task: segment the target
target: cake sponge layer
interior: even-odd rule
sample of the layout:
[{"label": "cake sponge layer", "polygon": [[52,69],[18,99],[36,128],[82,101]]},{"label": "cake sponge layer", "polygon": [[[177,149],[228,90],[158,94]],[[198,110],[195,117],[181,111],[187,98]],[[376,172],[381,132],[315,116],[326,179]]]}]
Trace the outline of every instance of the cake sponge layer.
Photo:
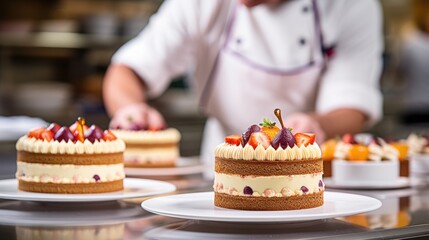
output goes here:
[{"label": "cake sponge layer", "polygon": [[323,163],[322,159],[314,159],[310,160],[270,161],[248,160],[242,160],[228,159],[216,157],[215,160],[215,172],[218,173],[230,174],[245,175],[265,176],[286,175],[290,175],[309,174],[323,172]]},{"label": "cake sponge layer", "polygon": [[323,191],[320,192],[306,195],[286,197],[263,197],[241,196],[235,196],[222,193],[215,193],[214,202],[215,206],[224,208],[242,210],[254,210],[258,211],[263,210],[263,211],[280,210],[294,210],[311,208],[318,207],[323,205],[324,199]]},{"label": "cake sponge layer", "polygon": [[123,180],[119,180],[108,182],[87,183],[75,184],[66,184],[46,183],[28,182],[20,180],[19,181],[18,189],[24,191],[30,192],[51,193],[74,194],[97,193],[111,192],[123,190]]}]

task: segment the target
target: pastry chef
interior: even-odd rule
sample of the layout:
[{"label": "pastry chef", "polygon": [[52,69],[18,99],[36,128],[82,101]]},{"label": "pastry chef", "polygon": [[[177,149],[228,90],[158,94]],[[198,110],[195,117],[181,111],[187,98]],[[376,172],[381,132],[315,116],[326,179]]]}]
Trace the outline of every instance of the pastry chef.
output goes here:
[{"label": "pastry chef", "polygon": [[208,117],[205,129],[202,150],[202,159],[212,166],[214,148],[229,134],[244,132],[250,125],[260,122],[265,116],[274,120],[273,110],[281,107],[286,126],[293,128],[295,132],[316,132],[318,142],[338,134],[359,132],[381,118],[382,97],[378,86],[382,62],[382,23],[380,6],[376,0],[345,1],[341,0],[322,1],[318,0],[222,0],[212,1],[190,0],[170,0],[164,2],[159,10],[151,19],[147,27],[136,37],[120,48],[114,55],[105,77],[103,88],[105,103],[114,125],[126,127],[130,118],[150,128],[157,128],[164,125],[164,119],[158,111],[146,104],[146,100],[161,95],[175,76],[186,73],[191,74],[190,84],[197,94],[202,108]]}]

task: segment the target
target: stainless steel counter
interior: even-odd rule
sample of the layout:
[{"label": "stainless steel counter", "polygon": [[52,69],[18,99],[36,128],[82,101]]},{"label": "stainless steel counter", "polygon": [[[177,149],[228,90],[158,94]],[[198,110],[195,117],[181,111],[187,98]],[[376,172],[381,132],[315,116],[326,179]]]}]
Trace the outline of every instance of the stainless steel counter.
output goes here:
[{"label": "stainless steel counter", "polygon": [[[379,209],[369,213],[333,219],[293,223],[229,223],[176,219],[152,214],[142,209],[139,203],[146,199],[136,199],[96,203],[42,203],[19,201],[0,200],[0,237],[6,239],[329,239],[367,239],[420,237],[429,236],[429,186],[379,191],[340,191],[372,196],[381,200],[384,205]],[[197,174],[191,176],[162,179],[175,183],[178,187],[177,193],[207,191],[211,191],[211,182],[204,181],[201,175]],[[0,178],[13,178],[15,167],[15,153],[0,153]],[[332,192],[341,190],[327,189]]]}]

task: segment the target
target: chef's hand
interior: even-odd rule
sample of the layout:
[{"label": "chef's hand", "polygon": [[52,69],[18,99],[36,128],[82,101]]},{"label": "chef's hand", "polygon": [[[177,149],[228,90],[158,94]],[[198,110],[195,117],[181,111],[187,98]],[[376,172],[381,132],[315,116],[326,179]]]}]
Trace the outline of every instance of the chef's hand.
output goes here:
[{"label": "chef's hand", "polygon": [[284,121],[284,125],[287,127],[292,128],[294,133],[302,132],[303,133],[315,133],[316,135],[316,141],[319,143],[323,143],[326,137],[325,131],[323,130],[318,121],[317,119],[312,116],[308,114],[300,113],[296,113],[289,115]]},{"label": "chef's hand", "polygon": [[155,130],[164,129],[166,125],[163,117],[157,110],[142,102],[143,103],[132,104],[124,107],[118,110],[113,117],[110,123],[110,128],[114,129],[137,130]]}]

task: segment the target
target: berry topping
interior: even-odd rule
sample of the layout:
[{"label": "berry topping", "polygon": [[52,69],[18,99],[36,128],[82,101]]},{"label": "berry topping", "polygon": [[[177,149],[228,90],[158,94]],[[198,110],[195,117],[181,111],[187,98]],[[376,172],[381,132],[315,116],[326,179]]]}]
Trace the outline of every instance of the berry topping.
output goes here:
[{"label": "berry topping", "polygon": [[48,142],[53,140],[54,139],[54,135],[50,130],[44,129],[44,131],[42,131],[40,135],[40,139],[48,141]]},{"label": "berry topping", "polygon": [[262,127],[261,130],[261,131],[265,133],[270,139],[272,141],[273,139],[280,130],[276,125],[276,123],[271,121],[269,118],[264,118],[262,123],[258,124]]},{"label": "berry topping", "polygon": [[230,135],[226,137],[225,138],[225,142],[231,145],[236,145],[236,146],[240,145],[241,141],[241,136],[237,134],[233,135]]},{"label": "berry topping", "polygon": [[57,132],[54,137],[55,140],[59,141],[63,141],[67,142],[69,141],[73,141],[75,140],[74,136],[68,127],[61,127]]},{"label": "berry topping", "polygon": [[253,189],[251,187],[247,186],[245,187],[244,187],[243,191],[244,195],[252,195],[253,193]]},{"label": "berry topping", "polygon": [[100,178],[99,175],[95,174],[93,177],[94,180],[98,182],[99,180],[100,182]]},{"label": "berry topping", "polygon": [[91,125],[91,128],[90,126],[86,132],[85,130],[85,139],[89,140],[92,143],[94,143],[96,140],[99,141],[102,139],[103,139],[103,132],[100,128],[95,125]]},{"label": "berry topping", "polygon": [[323,181],[321,180],[319,180],[318,186],[321,187],[325,186],[324,185]]},{"label": "berry topping", "polygon": [[43,128],[36,128],[31,130],[30,130],[28,134],[28,137],[33,138],[40,139],[40,136],[43,131],[45,131],[45,129]]},{"label": "berry topping", "polygon": [[248,142],[248,144],[252,146],[255,150],[260,143],[266,150],[270,145],[270,140],[268,136],[265,133],[261,132],[255,132],[253,133],[252,133]]},{"label": "berry topping", "polygon": [[257,132],[261,131],[260,130],[260,127],[254,124],[255,125],[251,125],[247,130],[247,131],[242,134],[242,140],[241,142],[242,146],[245,146],[248,142],[252,133]]},{"label": "berry topping", "polygon": [[271,143],[271,145],[274,149],[278,149],[280,145],[284,150],[287,146],[292,147],[296,144],[296,143],[295,139],[290,129],[284,127],[280,109],[276,109],[275,108],[274,113],[279,120],[281,124],[282,128],[276,135]]},{"label": "berry topping", "polygon": [[137,123],[133,123],[128,130],[137,131],[143,130],[147,130],[147,128],[141,124]]},{"label": "berry topping", "polygon": [[357,144],[356,140],[355,140],[353,135],[351,134],[346,134],[342,137],[342,141],[345,143],[350,144]]},{"label": "berry topping", "polygon": [[103,140],[108,141],[113,141],[117,139],[117,137],[109,130],[105,130],[103,136]]},{"label": "berry topping", "polygon": [[300,147],[302,145],[306,146],[310,144],[313,144],[315,140],[315,134],[307,133],[298,133],[294,135],[295,140],[298,147]]},{"label": "berry topping", "polygon": [[[69,128],[72,133],[75,133],[79,124],[79,120],[76,121],[76,122],[72,124]],[[84,133],[87,129],[88,131],[88,127],[89,126],[85,125],[83,127]]]},{"label": "berry topping", "polygon": [[307,187],[303,186],[300,188],[303,193],[305,194],[309,191]]},{"label": "berry topping", "polygon": [[382,140],[378,137],[373,136],[371,140],[371,143],[375,144],[379,146],[382,146]]},{"label": "berry topping", "polygon": [[47,128],[47,130],[50,130],[53,134],[57,134],[56,133],[61,127],[59,124],[55,123],[51,123]]}]

